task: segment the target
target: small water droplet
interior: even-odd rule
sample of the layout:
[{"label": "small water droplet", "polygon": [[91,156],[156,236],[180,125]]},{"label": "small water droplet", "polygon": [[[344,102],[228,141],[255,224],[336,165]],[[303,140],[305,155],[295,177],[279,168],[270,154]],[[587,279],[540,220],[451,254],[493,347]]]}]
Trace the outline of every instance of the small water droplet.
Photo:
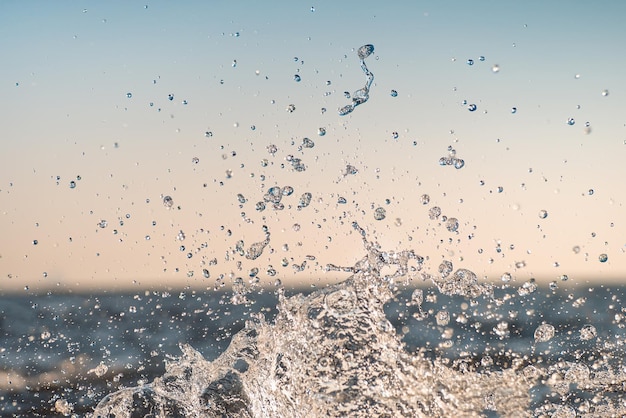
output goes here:
[{"label": "small water droplet", "polygon": [[311,12],[315,12],[316,10],[314,6],[311,6],[310,10]]},{"label": "small water droplet", "polygon": [[491,69],[493,73],[498,73],[500,70],[500,66],[498,64],[494,64]]},{"label": "small water droplet", "polygon": [[391,90],[390,94],[392,98],[393,97],[397,97],[398,94],[396,90]]},{"label": "small water droplet", "polygon": [[601,95],[605,97],[609,95],[609,91],[607,89],[603,89],[605,90],[602,90]]},{"label": "small water droplet", "polygon": [[474,60],[472,59],[468,59],[467,61],[467,65],[471,66],[474,65]]},{"label": "small water droplet", "polygon": [[396,133],[395,130],[392,134],[392,138],[394,139],[398,139],[399,135],[397,131]]},{"label": "small water droplet", "polygon": [[590,340],[597,337],[597,331],[595,327],[592,325],[588,324],[583,326],[580,330],[580,339],[584,341],[589,340]]},{"label": "small water droplet", "polygon": [[445,225],[446,229],[451,232],[455,232],[458,230],[459,224],[458,219],[454,218],[450,218],[446,221]]},{"label": "small water droplet", "polygon": [[477,109],[477,105],[475,104],[469,104],[468,106],[468,110],[472,112],[476,111]]},{"label": "small water droplet", "polygon": [[511,109],[511,113],[513,114],[517,113],[517,109],[516,107],[512,107]]},{"label": "small water droplet", "polygon": [[293,113],[296,109],[295,105],[293,104],[289,104],[286,109],[287,112],[289,113]]},{"label": "small water droplet", "polygon": [[379,221],[385,219],[386,215],[386,211],[384,208],[380,207],[379,207],[375,209],[374,214],[374,219]]},{"label": "small water droplet", "polygon": [[295,80],[293,81],[300,82],[301,80],[301,79],[300,75],[296,74],[295,74],[293,78]]},{"label": "small water droplet", "polygon": [[430,201],[430,196],[427,194],[423,194],[422,196],[421,194],[420,200],[423,205],[427,205]]},{"label": "small water droplet", "polygon": [[608,261],[608,255],[604,253],[602,254],[600,254],[598,258],[601,263],[604,263]]},{"label": "small water droplet", "polygon": [[574,118],[570,118],[567,120],[567,124],[571,126],[575,124],[575,120]]},{"label": "small water droplet", "polygon": [[549,324],[542,324],[535,330],[534,335],[535,342],[546,342],[550,340],[554,337],[555,333],[555,327]]},{"label": "small water droplet", "polygon": [[237,65],[237,60],[233,60],[231,65],[234,69]]},{"label": "small water droplet", "polygon": [[72,190],[73,189],[76,187],[76,182],[72,180],[73,181],[70,181],[69,186]]},{"label": "small water droplet", "polygon": [[174,95],[172,94],[168,94],[168,100],[173,101],[174,99]]},{"label": "small water droplet", "polygon": [[166,208],[170,208],[172,207],[174,203],[172,197],[170,196],[164,196],[163,199],[163,203]]},{"label": "small water droplet", "polygon": [[326,129],[322,127],[318,128],[318,135],[320,136],[324,136],[326,133]]},{"label": "small water droplet", "polygon": [[126,97],[130,99],[131,97],[132,99],[132,93],[130,92],[129,91],[126,95]]},{"label": "small water droplet", "polygon": [[485,57],[483,56],[481,56],[480,55],[479,60],[484,62],[485,61]]},{"label": "small water droplet", "polygon": [[547,218],[548,214],[549,213],[545,210],[540,210],[538,215],[539,217],[539,218],[543,219]]}]

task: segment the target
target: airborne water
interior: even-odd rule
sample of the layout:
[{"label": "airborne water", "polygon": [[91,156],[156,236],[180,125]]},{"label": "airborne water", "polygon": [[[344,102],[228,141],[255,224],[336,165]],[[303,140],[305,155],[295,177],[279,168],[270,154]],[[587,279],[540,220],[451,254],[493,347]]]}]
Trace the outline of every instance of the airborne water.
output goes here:
[{"label": "airborne water", "polygon": [[[123,86],[123,114],[140,114],[134,105],[144,98],[151,112],[169,114],[155,125],[181,121],[175,132],[198,131],[202,141],[167,144],[167,167],[138,183],[123,181],[124,197],[89,188],[88,175],[66,182],[80,207],[82,190],[114,203],[114,211],[80,208],[92,221],[103,254],[115,245],[133,257],[145,250],[173,277],[186,274],[189,283],[207,290],[140,290],[125,294],[42,294],[0,295],[0,412],[1,416],[191,417],[626,417],[625,287],[572,283],[553,260],[556,279],[547,285],[525,274],[526,261],[513,249],[516,236],[495,239],[493,255],[511,267],[492,282],[482,275],[483,247],[476,253],[460,248],[473,240],[475,230],[458,197],[458,207],[443,206],[458,196],[437,177],[426,188],[428,167],[460,175],[489,160],[452,134],[454,146],[441,143],[434,159],[422,145],[441,139],[397,123],[394,112],[419,101],[435,107],[449,98],[416,97],[427,80],[414,70],[421,87],[412,90],[400,84],[377,66],[374,44],[366,44],[345,55],[346,69],[333,58],[330,71],[322,58],[310,55],[320,69],[307,67],[300,51],[287,70],[289,85],[298,87],[284,96],[273,91],[263,118],[245,121],[249,108],[234,116],[251,128],[243,135],[238,120],[230,132],[219,126],[198,126],[180,108],[191,109],[201,96],[183,97],[170,78],[157,107],[142,89]],[[248,42],[244,50],[230,44],[232,55],[219,69],[201,69],[200,84],[239,85],[230,90],[211,90],[211,99],[224,99],[208,124],[230,116],[233,96],[257,107],[271,89],[263,86],[281,76],[260,60],[252,63],[257,41],[238,31],[220,37]],[[469,118],[464,135],[471,136],[475,121],[494,108],[519,121],[529,110],[526,102],[497,103],[471,91],[477,81],[463,75],[456,109]],[[485,184],[484,177],[458,180],[460,189],[473,181],[483,195],[479,210],[492,212],[494,224],[506,205],[492,196],[505,196],[513,183],[504,184],[508,159],[493,161],[498,184]],[[529,228],[543,238],[569,231],[548,231],[548,222],[565,216],[558,204],[523,209],[533,213]],[[351,276],[331,285],[313,282],[308,290],[283,285],[287,270],[300,274],[316,269],[314,281],[329,271]],[[513,73],[510,62],[492,63],[483,56],[461,62],[462,67],[503,79]],[[602,250],[589,254],[591,244],[576,241],[573,252],[604,266],[621,255],[599,234]],[[337,250],[345,233],[361,257],[353,266],[344,266],[341,250],[329,260],[343,266],[321,263],[322,253]],[[203,207],[192,207],[184,197],[183,170],[194,171],[190,183],[200,180]],[[591,132],[590,122],[569,110],[542,114],[550,120],[556,113],[564,130],[585,126],[585,135]],[[359,116],[390,125],[384,137],[348,121]],[[417,205],[426,215],[412,220],[398,216],[400,203]],[[390,170],[369,136],[394,148]],[[582,195],[606,198],[606,189],[583,180]],[[367,113],[383,97],[391,102],[389,116]],[[31,245],[56,252],[58,242],[48,247],[50,235],[40,233]],[[423,54],[409,45],[398,68]],[[620,95],[619,89],[601,90],[595,96],[605,102]],[[296,126],[297,133],[276,121],[275,107]],[[73,240],[91,251],[87,232],[79,229]],[[527,152],[526,143],[516,147],[507,141],[504,155]],[[333,94],[340,96],[337,109],[327,113],[327,98]],[[228,163],[211,184],[210,166]],[[154,184],[161,190],[137,197],[136,190]],[[134,161],[133,170],[144,170],[152,156]],[[293,243],[276,238],[286,231],[299,233]],[[411,185],[387,199],[394,182]],[[144,205],[150,209],[131,218],[129,207]],[[284,65],[282,51],[264,58]],[[181,225],[193,217],[201,218],[196,229]],[[69,211],[58,223],[63,230],[73,217]],[[315,184],[330,171],[337,180]],[[177,165],[174,155],[185,155],[185,168]],[[368,138],[343,147],[350,136]],[[403,239],[387,246],[396,230]],[[557,182],[569,187],[566,171]],[[392,171],[392,181],[375,183]],[[107,182],[124,177],[110,172]],[[554,178],[547,174],[540,182],[548,184]],[[326,119],[313,119],[319,108]],[[524,179],[519,188],[535,187]],[[233,211],[237,221],[223,220]],[[420,239],[433,236],[434,246]],[[431,123],[424,116],[415,125]],[[228,78],[225,71],[244,76]],[[115,242],[104,236],[112,230]],[[244,231],[250,224],[254,238]],[[520,214],[518,203],[509,206]],[[297,251],[310,251],[300,259]]]},{"label": "airborne water", "polygon": [[[610,334],[621,327],[602,330],[602,337],[592,324],[566,323],[577,317],[557,318],[556,302],[577,305],[571,298],[538,301],[527,293],[526,283],[516,289],[480,284],[472,271],[461,269],[452,272],[451,263],[440,266],[440,277],[432,277],[421,272],[424,259],[412,251],[388,252],[368,240],[364,230],[355,224],[355,228],[363,238],[366,256],[350,269],[352,276],[342,283],[324,288],[307,295],[280,296],[277,316],[269,323],[262,313],[251,313],[242,330],[234,336],[228,348],[214,361],[208,361],[188,343],[181,344],[182,357],[168,362],[164,375],[145,385],[121,390],[106,397],[94,411],[96,417],[156,416],[161,417],[359,417],[540,416],[563,417],[588,416],[622,416],[626,411],[623,394],[626,377],[622,364],[624,350],[619,338],[613,339]],[[427,298],[435,308],[426,310],[422,289],[417,289],[403,300],[398,291],[411,276],[432,282]],[[521,308],[543,312],[559,328],[544,322],[516,320],[510,312]],[[460,351],[451,350],[456,344]]]}]

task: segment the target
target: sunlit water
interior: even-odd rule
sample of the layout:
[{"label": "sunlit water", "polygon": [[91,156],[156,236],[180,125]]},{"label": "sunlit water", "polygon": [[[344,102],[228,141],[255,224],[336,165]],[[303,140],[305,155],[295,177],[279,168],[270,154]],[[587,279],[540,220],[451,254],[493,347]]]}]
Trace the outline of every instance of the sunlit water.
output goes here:
[{"label": "sunlit water", "polygon": [[[358,224],[353,225],[363,243],[363,258],[352,267],[327,267],[352,273],[344,282],[312,291],[289,293],[277,282],[274,289],[249,288],[235,281],[231,292],[146,293],[101,296],[59,295],[5,298],[2,302],[0,353],[0,412],[7,416],[91,415],[97,417],[356,417],[541,416],[564,417],[587,416],[621,416],[626,414],[626,371],[623,363],[624,289],[568,287],[566,282],[543,288],[531,281],[519,283],[504,275],[500,284],[483,283],[471,270],[443,260],[436,275],[426,274],[419,248],[398,252],[384,250]],[[373,45],[364,45],[356,51],[366,80],[365,87],[345,96],[353,101],[338,110],[342,117],[368,101],[374,76],[364,61],[375,51]],[[264,226],[265,239],[247,246],[240,240],[233,252],[250,260],[258,259],[270,242],[271,230]],[[291,187],[271,187],[255,208],[261,212],[268,206],[282,210],[282,198],[294,193]],[[461,168],[465,165],[451,146],[439,164]],[[442,220],[447,231],[456,232],[460,224],[454,217]],[[299,210],[311,204],[311,192],[300,195]],[[288,160],[296,172],[306,168],[295,156]],[[381,207],[374,210],[374,220],[384,220],[387,212]],[[442,210],[432,205],[429,216],[438,220]],[[164,207],[173,207],[171,196],[164,196]],[[356,174],[356,168],[347,165],[344,175]],[[313,142],[306,137],[302,147],[313,147]],[[427,194],[421,203],[429,204]]]}]

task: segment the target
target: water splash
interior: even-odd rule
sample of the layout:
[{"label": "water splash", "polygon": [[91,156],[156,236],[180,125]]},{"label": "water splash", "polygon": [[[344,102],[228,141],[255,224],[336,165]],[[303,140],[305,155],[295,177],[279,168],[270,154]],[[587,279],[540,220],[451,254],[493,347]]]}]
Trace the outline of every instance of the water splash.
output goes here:
[{"label": "water splash", "polygon": [[[356,222],[353,227],[361,235],[367,254],[351,268],[342,268],[353,273],[346,281],[317,291],[307,296],[300,294],[290,297],[279,294],[278,315],[273,323],[268,323],[262,314],[252,314],[241,332],[234,336],[228,349],[213,362],[207,361],[188,344],[181,345],[182,356],[177,360],[168,362],[165,374],[150,384],[113,393],[102,400],[94,412],[95,417],[167,416],[186,417],[299,417],[322,416],[332,417],[401,416],[411,417],[480,416],[485,411],[494,411],[503,416],[523,416],[530,405],[529,391],[535,379],[520,373],[513,367],[497,372],[484,371],[479,373],[463,367],[453,367],[442,359],[429,360],[421,353],[408,353],[401,338],[385,315],[384,306],[393,299],[396,282],[423,267],[424,259],[411,250],[398,252],[382,251],[377,243],[368,241],[364,230]],[[470,273],[458,271],[452,277],[465,283],[460,289],[476,286]],[[447,323],[446,313],[439,314],[438,321]],[[474,295],[476,291],[449,290]],[[395,270],[390,275],[381,272],[390,268]]]},{"label": "water splash", "polygon": [[374,46],[370,44],[361,46],[357,51],[357,54],[360,60],[361,68],[366,77],[366,83],[364,87],[355,91],[352,95],[352,103],[349,104],[339,109],[339,115],[344,116],[350,113],[358,106],[366,102],[369,98],[369,91],[374,79],[373,73],[369,71],[365,62],[365,59],[371,55],[374,51]]}]

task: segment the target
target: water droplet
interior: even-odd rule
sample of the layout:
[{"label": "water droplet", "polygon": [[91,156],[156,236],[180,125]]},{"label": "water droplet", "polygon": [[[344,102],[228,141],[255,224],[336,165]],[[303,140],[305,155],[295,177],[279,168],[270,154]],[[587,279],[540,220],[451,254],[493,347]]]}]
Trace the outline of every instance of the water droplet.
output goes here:
[{"label": "water droplet", "polygon": [[603,89],[605,90],[602,90],[601,95],[605,97],[609,95],[609,91],[607,89]]},{"label": "water droplet", "polygon": [[214,134],[210,131],[206,131],[204,135],[208,138],[208,137],[212,137],[213,135]]},{"label": "water droplet", "polygon": [[500,66],[496,64],[494,64],[491,69],[493,73],[498,73],[500,70]]},{"label": "water droplet", "polygon": [[72,180],[73,181],[70,181],[69,186],[72,190],[73,189],[76,187],[76,182]]},{"label": "water droplet", "polygon": [[466,61],[467,65],[471,66],[474,65],[474,61],[473,59],[469,59]]},{"label": "water droplet", "polygon": [[320,136],[324,136],[326,133],[326,129],[322,127],[318,128],[318,135]]},{"label": "water droplet", "polygon": [[310,203],[312,199],[312,194],[308,192],[307,192],[303,194],[302,195],[299,200],[298,209],[301,209],[306,207],[309,206]]},{"label": "water droplet", "polygon": [[441,208],[437,206],[433,206],[429,211],[428,213],[431,220],[434,220],[438,218],[441,214],[442,213]]},{"label": "water droplet", "polygon": [[359,59],[363,60],[371,55],[374,51],[374,46],[370,44],[367,44],[362,46],[357,50],[357,54],[359,58]]},{"label": "water droplet", "polygon": [[479,59],[481,61],[485,61],[485,57],[484,56],[480,56]]},{"label": "water droplet", "polygon": [[194,164],[198,164],[199,162],[199,158],[197,157],[193,157],[192,159],[192,163]]},{"label": "water droplet", "polygon": [[513,114],[517,113],[517,109],[516,107],[512,107],[511,109],[511,113]]},{"label": "water droplet", "polygon": [[588,195],[590,196],[594,194],[594,192],[595,194],[594,189],[589,189],[588,191]]},{"label": "water droplet", "polygon": [[312,148],[315,146],[314,141],[306,137],[304,139],[303,137],[302,146],[304,148]]},{"label": "water droplet", "polygon": [[311,6],[310,10],[311,12],[315,12],[316,10],[314,6]]},{"label": "water droplet", "polygon": [[468,106],[468,110],[472,112],[476,111],[477,109],[477,105],[475,104],[469,104]]},{"label": "water droplet", "polygon": [[580,339],[584,341],[590,340],[597,337],[597,331],[595,327],[592,325],[588,324],[583,326],[580,330]]},{"label": "water droplet", "polygon": [[602,254],[600,254],[598,258],[601,263],[604,263],[608,261],[608,255],[604,253]]},{"label": "water droplet", "polygon": [[445,225],[446,229],[451,232],[455,232],[458,230],[459,224],[458,219],[454,218],[450,218],[446,221]]},{"label": "water droplet", "polygon": [[126,97],[130,99],[131,97],[132,99],[132,93],[130,92],[129,91],[126,95]]},{"label": "water droplet", "polygon": [[293,78],[295,80],[293,81],[300,82],[301,80],[301,79],[300,75],[296,74],[295,74]]},{"label": "water droplet", "polygon": [[567,124],[571,126],[575,124],[575,120],[574,118],[570,118],[567,120]]},{"label": "water droplet", "polygon": [[295,105],[293,104],[289,104],[286,109],[287,112],[289,113],[293,113],[296,109]]},{"label": "water droplet", "polygon": [[172,197],[168,195],[163,197],[163,203],[166,208],[170,208],[172,207],[174,203]]},{"label": "water droplet", "polygon": [[509,283],[512,279],[512,275],[510,273],[506,272],[504,273],[503,273],[501,277],[501,281],[505,283]]},{"label": "water droplet", "polygon": [[436,319],[437,325],[442,326],[444,326],[448,324],[450,320],[450,316],[448,311],[438,311],[436,315]]},{"label": "water droplet", "polygon": [[420,202],[424,205],[428,204],[430,201],[430,196],[427,194],[422,194],[420,198]]},{"label": "water droplet", "polygon": [[234,69],[237,65],[237,60],[233,60],[231,65]]},{"label": "water droplet", "polygon": [[398,139],[399,135],[397,131],[396,133],[395,130],[392,134],[392,138],[394,139]]},{"label": "water droplet", "polygon": [[549,324],[542,324],[535,330],[534,335],[535,342],[546,342],[550,340],[554,337],[555,333],[555,327]]},{"label": "water droplet", "polygon": [[456,169],[460,169],[464,167],[464,163],[465,164],[463,159],[455,158],[452,159],[453,164]]},{"label": "water droplet", "polygon": [[[98,224],[99,227],[102,228],[106,228],[108,226],[108,222],[105,220],[101,220]],[[36,245],[36,240],[35,243]]]},{"label": "water droplet", "polygon": [[538,215],[539,217],[539,218],[543,219],[547,218],[548,214],[549,213],[545,210],[540,210]]},{"label": "water droplet", "polygon": [[375,209],[374,214],[374,219],[379,221],[385,219],[386,215],[386,211],[384,208],[380,207],[379,207]]},{"label": "water droplet", "polygon": [[392,89],[390,93],[391,97],[397,97],[398,94],[397,91]]},{"label": "water droplet", "polygon": [[172,94],[168,94],[168,100],[173,101],[174,99],[174,95]]}]

